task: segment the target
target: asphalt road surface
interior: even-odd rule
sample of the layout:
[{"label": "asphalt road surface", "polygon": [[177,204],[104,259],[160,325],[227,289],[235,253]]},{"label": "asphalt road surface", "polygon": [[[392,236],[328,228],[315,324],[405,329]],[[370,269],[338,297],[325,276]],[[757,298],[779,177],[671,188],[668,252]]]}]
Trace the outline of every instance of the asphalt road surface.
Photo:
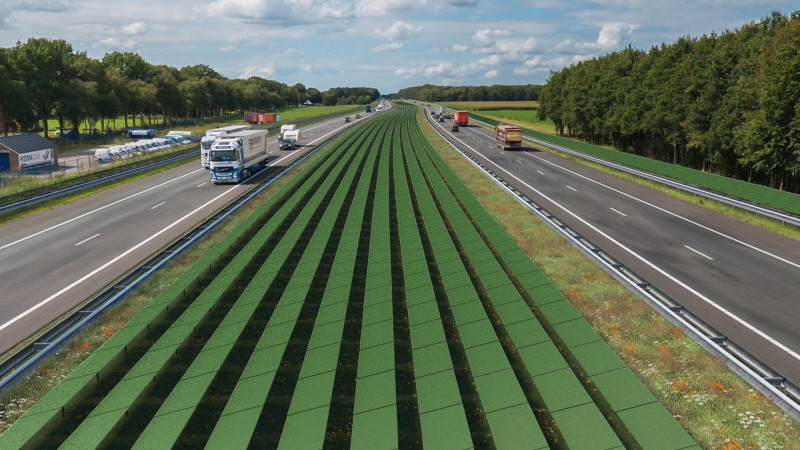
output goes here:
[{"label": "asphalt road surface", "polygon": [[523,149],[504,151],[495,147],[493,131],[476,126],[460,127],[460,132],[450,132],[452,119],[435,125],[446,135],[461,142],[461,146],[515,187],[594,243],[727,336],[796,383],[800,383],[800,242],[571,161],[548,152],[536,150],[523,143]]},{"label": "asphalt road surface", "polygon": [[[236,185],[213,185],[208,170],[202,168],[199,158],[174,168],[100,192],[91,196],[0,226],[0,355],[78,305],[196,225],[263,177],[258,176]],[[264,172],[286,165],[345,126],[351,126],[371,116],[367,114],[364,118],[346,124],[342,117],[301,128],[303,132],[302,146],[293,151],[278,150],[276,135],[271,136],[268,146],[269,166]]]}]

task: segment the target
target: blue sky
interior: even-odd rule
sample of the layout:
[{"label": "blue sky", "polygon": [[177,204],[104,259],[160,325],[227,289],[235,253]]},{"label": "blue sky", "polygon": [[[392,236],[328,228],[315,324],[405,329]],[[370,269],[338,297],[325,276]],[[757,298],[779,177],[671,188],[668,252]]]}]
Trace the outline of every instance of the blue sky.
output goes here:
[{"label": "blue sky", "polygon": [[76,49],[99,59],[110,50],[138,51],[148,62],[176,66],[207,64],[230,78],[257,75],[289,84],[300,83],[321,89],[339,86],[370,86],[388,94],[404,87],[423,84],[472,85],[543,83],[551,70],[631,45],[643,49],[687,35],[693,36],[732,29],[776,10],[787,13],[798,7],[797,1],[691,0],[659,1],[646,0],[510,1],[482,0],[190,0],[111,2],[104,0],[0,0],[0,46],[11,46],[30,37],[64,38]]}]

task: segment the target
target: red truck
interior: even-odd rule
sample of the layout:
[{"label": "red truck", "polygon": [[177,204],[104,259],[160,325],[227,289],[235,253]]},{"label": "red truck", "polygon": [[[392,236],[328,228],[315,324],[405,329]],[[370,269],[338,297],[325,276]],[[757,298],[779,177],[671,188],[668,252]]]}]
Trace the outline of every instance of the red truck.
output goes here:
[{"label": "red truck", "polygon": [[522,140],[522,131],[519,127],[505,123],[501,123],[495,126],[496,142],[496,147],[501,148],[504,150],[512,148],[521,148]]},{"label": "red truck", "polygon": [[454,121],[456,125],[463,126],[467,126],[468,124],[468,111],[455,111],[454,114]]}]

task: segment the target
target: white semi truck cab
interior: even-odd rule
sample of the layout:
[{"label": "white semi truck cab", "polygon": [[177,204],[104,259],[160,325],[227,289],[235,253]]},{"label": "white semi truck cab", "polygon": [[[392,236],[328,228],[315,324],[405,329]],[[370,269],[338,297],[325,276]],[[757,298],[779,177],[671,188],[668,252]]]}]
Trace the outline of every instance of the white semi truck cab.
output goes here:
[{"label": "white semi truck cab", "polygon": [[247,130],[218,137],[211,146],[209,159],[211,180],[214,184],[223,183],[239,183],[266,166],[268,156],[267,151],[267,130]]},{"label": "white semi truck cab", "polygon": [[201,139],[201,163],[202,167],[208,169],[210,166],[210,154],[212,145],[218,137],[229,134],[250,129],[252,125],[235,125],[207,130],[205,134]]}]

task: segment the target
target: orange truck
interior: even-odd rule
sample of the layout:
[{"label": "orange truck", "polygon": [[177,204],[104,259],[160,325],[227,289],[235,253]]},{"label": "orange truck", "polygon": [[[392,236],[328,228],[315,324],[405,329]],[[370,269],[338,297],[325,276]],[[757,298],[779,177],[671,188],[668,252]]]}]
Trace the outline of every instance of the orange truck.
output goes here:
[{"label": "orange truck", "polygon": [[467,126],[468,124],[468,111],[455,111],[454,114],[454,121],[456,125],[463,126]]},{"label": "orange truck", "polygon": [[496,147],[504,149],[521,148],[522,140],[522,131],[519,127],[505,123],[501,123],[495,126],[496,142]]}]

